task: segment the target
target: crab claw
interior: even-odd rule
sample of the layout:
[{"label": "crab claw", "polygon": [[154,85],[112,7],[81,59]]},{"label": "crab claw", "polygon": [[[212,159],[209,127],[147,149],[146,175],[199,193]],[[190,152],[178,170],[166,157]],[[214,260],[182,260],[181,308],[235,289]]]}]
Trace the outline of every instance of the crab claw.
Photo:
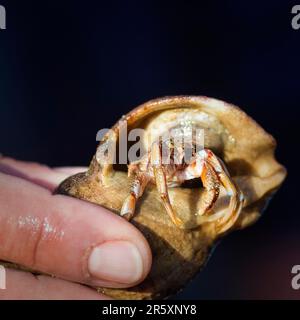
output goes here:
[{"label": "crab claw", "polygon": [[137,199],[134,193],[131,192],[125,200],[122,207],[120,214],[123,217],[127,220],[130,221],[133,216],[135,212],[135,210]]}]

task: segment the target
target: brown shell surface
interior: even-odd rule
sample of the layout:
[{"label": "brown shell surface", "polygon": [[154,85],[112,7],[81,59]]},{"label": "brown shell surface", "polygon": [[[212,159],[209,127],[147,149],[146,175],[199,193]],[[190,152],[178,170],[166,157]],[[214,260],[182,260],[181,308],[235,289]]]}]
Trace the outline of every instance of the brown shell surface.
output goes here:
[{"label": "brown shell surface", "polygon": [[[171,202],[178,214],[188,227],[180,230],[171,222],[162,205],[155,186],[149,186],[138,203],[135,216],[131,222],[142,232],[149,242],[153,255],[153,264],[149,276],[139,285],[133,288],[123,289],[98,288],[98,290],[114,298],[125,299],[154,299],[163,298],[175,293],[194,277],[204,265],[217,239],[225,235],[217,232],[213,223],[198,225],[196,213],[201,199],[201,188],[178,187],[169,189]],[[149,118],[154,117],[165,110],[184,108],[192,108],[216,117],[224,131],[224,138],[220,156],[224,161],[231,175],[244,194],[246,200],[239,218],[231,230],[243,228],[253,223],[259,218],[269,199],[279,187],[286,175],[286,169],[275,160],[274,153],[276,143],[273,137],[262,129],[256,122],[237,107],[219,100],[199,96],[175,96],[150,101],[136,108],[121,119],[127,121],[129,128],[143,127]],[[126,172],[111,166],[98,163],[95,156],[92,161],[88,172],[73,176],[64,181],[57,189],[57,193],[68,195],[95,203],[105,207],[118,214],[126,197],[129,192],[131,181]],[[104,141],[118,139],[119,127],[118,121],[112,131],[106,135]],[[226,196],[222,195],[224,199],[217,202],[215,211],[222,210],[226,207]],[[100,181],[100,171],[105,175],[105,183]]]}]

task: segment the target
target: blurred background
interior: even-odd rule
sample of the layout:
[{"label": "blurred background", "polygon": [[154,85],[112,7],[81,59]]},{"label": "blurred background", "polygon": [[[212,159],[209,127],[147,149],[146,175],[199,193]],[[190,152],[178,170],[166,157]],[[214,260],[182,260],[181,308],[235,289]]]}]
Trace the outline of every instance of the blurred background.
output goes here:
[{"label": "blurred background", "polygon": [[227,0],[219,1],[166,1],[159,3],[151,1],[110,1],[103,4],[99,1],[57,1],[27,1],[0,0],[0,4],[5,6],[7,13],[7,30],[0,30],[0,153],[20,159],[41,162],[52,166],[75,165],[88,165],[96,147],[95,137],[98,130],[109,127],[121,116],[137,105],[150,99],[167,95],[189,94],[210,96],[231,102],[241,107],[278,140],[277,159],[288,168],[289,175],[283,186],[271,202],[262,219],[255,225],[245,230],[231,234],[219,244],[205,269],[177,298],[214,299],[300,299],[300,291],[291,289],[292,267],[300,262],[300,211],[298,202],[299,178],[298,140],[300,91],[300,30],[294,31],[291,25],[292,16],[291,9],[298,1],[277,0],[244,2]]}]

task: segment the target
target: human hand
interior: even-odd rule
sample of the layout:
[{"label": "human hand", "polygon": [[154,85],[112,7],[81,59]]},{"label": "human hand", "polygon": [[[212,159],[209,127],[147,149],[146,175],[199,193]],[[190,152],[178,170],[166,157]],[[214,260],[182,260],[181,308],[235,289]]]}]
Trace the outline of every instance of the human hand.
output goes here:
[{"label": "human hand", "polygon": [[151,265],[151,254],[149,246],[142,234],[133,226],[122,218],[96,205],[76,199],[60,195],[51,195],[53,191],[59,183],[72,174],[86,170],[86,168],[61,168],[53,169],[34,163],[21,162],[5,157],[1,157],[0,165],[0,260],[10,261],[50,275],[55,275],[56,278],[44,275],[35,276],[28,272],[6,269],[7,290],[0,290],[0,299],[105,299],[106,297],[79,283],[95,286],[118,287],[130,287],[142,281],[149,272]]}]

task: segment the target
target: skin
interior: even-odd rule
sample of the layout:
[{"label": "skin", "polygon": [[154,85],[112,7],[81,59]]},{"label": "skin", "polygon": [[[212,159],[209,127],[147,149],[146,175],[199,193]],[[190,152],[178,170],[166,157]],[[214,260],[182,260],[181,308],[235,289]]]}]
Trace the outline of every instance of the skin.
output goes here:
[{"label": "skin", "polygon": [[[151,267],[151,252],[148,244],[143,235],[133,226],[124,219],[105,209],[87,202],[60,195],[51,194],[59,183],[69,176],[76,173],[86,171],[86,168],[51,168],[38,164],[19,161],[10,158],[2,157],[0,161],[0,260],[10,261],[57,277],[43,275],[35,276],[28,272],[6,269],[6,290],[0,290],[0,299],[107,299],[107,297],[83,285],[84,284],[117,288],[124,288],[133,286],[141,282],[147,275]],[[106,268],[90,272],[90,258],[93,248],[104,245],[107,255],[113,254],[112,250],[122,250],[124,243],[138,252],[141,262],[138,277],[130,277],[130,261],[126,262],[122,254],[118,255],[127,264],[125,272],[114,277],[109,271],[113,269],[118,270],[122,265],[116,260],[106,260]]]}]

